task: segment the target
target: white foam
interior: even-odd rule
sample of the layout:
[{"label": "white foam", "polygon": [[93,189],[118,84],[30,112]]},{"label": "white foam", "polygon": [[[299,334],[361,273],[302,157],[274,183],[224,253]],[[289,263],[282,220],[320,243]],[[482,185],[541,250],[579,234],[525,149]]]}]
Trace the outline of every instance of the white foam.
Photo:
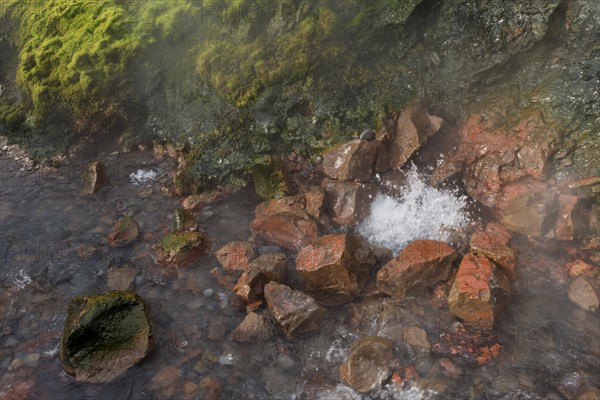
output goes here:
[{"label": "white foam", "polygon": [[470,219],[467,210],[467,197],[458,195],[456,191],[439,189],[428,186],[413,165],[407,176],[406,184],[399,188],[399,196],[393,197],[382,193],[378,194],[371,206],[370,214],[363,223],[359,225],[358,231],[371,242],[392,249],[396,255],[405,244],[417,239],[429,239],[450,242],[468,226]]},{"label": "white foam", "polygon": [[17,273],[13,275],[13,284],[18,290],[22,290],[23,289],[32,282],[32,278],[22,269],[20,269]]},{"label": "white foam", "polygon": [[160,171],[156,171],[151,169],[146,170],[138,169],[139,170],[129,175],[131,182],[135,185],[140,185],[150,180],[154,181],[157,177]]}]

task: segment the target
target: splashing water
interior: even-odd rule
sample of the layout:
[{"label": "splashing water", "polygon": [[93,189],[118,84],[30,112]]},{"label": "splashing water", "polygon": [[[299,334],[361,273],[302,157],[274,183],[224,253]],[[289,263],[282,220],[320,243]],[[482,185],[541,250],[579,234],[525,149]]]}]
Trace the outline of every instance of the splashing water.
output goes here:
[{"label": "splashing water", "polygon": [[140,185],[144,183],[149,180],[155,180],[160,172],[161,171],[156,171],[151,169],[149,170],[138,169],[135,173],[131,173],[129,176],[131,181],[134,185]]},{"label": "splashing water", "polygon": [[467,210],[467,197],[459,195],[456,191],[439,189],[428,186],[413,165],[407,176],[406,184],[400,188],[400,197],[393,197],[382,193],[378,194],[371,206],[370,214],[364,222],[359,225],[358,231],[372,243],[390,248],[396,255],[405,244],[417,239],[430,239],[450,242],[468,226],[470,219]]}]

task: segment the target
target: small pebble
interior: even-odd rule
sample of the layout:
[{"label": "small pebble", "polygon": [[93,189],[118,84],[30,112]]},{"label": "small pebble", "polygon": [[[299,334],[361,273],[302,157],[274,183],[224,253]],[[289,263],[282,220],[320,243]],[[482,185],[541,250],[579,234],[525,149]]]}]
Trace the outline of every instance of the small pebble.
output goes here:
[{"label": "small pebble", "polygon": [[7,151],[8,150],[8,146],[6,145],[2,147],[2,151]]},{"label": "small pebble", "polygon": [[370,129],[366,129],[361,133],[360,138],[361,140],[370,141],[374,140],[375,139],[375,135],[374,131]]}]

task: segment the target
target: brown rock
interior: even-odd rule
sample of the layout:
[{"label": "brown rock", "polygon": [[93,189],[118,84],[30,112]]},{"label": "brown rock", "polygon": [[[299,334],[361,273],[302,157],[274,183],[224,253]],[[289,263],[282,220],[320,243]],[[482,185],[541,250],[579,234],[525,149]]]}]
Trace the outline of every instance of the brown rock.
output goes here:
[{"label": "brown rock", "polygon": [[268,308],[273,318],[288,336],[296,336],[311,331],[319,329],[326,313],[325,309],[320,306],[313,298],[299,291],[295,291],[284,285],[270,281],[264,288],[264,293]]},{"label": "brown rock", "polygon": [[100,160],[90,161],[86,167],[83,172],[82,176],[84,189],[84,193],[88,194],[92,194],[96,192],[99,188],[108,183],[108,175],[106,165]]},{"label": "brown rock", "polygon": [[259,300],[264,291],[264,287],[268,282],[273,281],[280,283],[285,283],[287,272],[287,260],[284,254],[280,253],[265,254],[259,257],[251,263],[249,268],[244,272],[233,289],[238,297],[247,303],[253,303]]},{"label": "brown rock", "polygon": [[463,258],[448,297],[450,312],[469,324],[485,328],[491,328],[494,324],[499,313],[504,307],[510,292],[510,284],[508,278],[498,270],[489,259],[469,253]]},{"label": "brown rock", "polygon": [[260,315],[250,311],[233,333],[234,340],[240,343],[244,343],[261,341],[263,342],[273,338],[273,332],[268,322]]},{"label": "brown rock", "polygon": [[586,229],[586,220],[584,214],[584,209],[580,200],[577,196],[560,194],[557,196],[558,208],[558,215],[553,227],[554,238],[560,240],[572,240],[581,235]]},{"label": "brown rock", "polygon": [[593,271],[593,267],[581,260],[575,260],[575,261],[567,263],[565,266],[568,272],[569,276],[576,278],[582,275],[586,275]]},{"label": "brown rock", "polygon": [[512,184],[506,185],[503,191],[497,199],[494,210],[502,224],[512,231],[526,235],[536,237],[542,237],[551,229],[556,210],[556,205],[555,196],[544,183],[528,182],[520,182]]},{"label": "brown rock", "polygon": [[402,330],[401,341],[408,344],[412,347],[416,349],[422,349],[429,350],[431,346],[428,339],[427,334],[425,331],[417,326],[411,325],[407,326],[403,326]]},{"label": "brown rock", "polygon": [[486,232],[477,232],[472,235],[470,243],[470,250],[473,254],[486,257],[495,262],[506,276],[512,281],[516,281],[518,277],[516,269],[516,256],[514,251],[509,247],[504,244],[494,241]]},{"label": "brown rock", "polygon": [[135,279],[139,272],[139,269],[132,266],[125,266],[121,267],[108,271],[107,278],[107,283],[108,287],[112,290],[129,290],[132,286]]},{"label": "brown rock", "polygon": [[426,109],[422,104],[416,103],[403,110],[398,119],[395,129],[395,137],[390,148],[390,166],[393,168],[398,168],[405,164],[412,154],[424,144],[428,138],[434,135],[440,128],[443,122],[442,118],[428,114]]},{"label": "brown rock", "polygon": [[593,387],[583,391],[576,399],[577,400],[600,400],[600,389],[595,387]]},{"label": "brown rock", "polygon": [[136,240],[139,235],[139,228],[137,223],[134,218],[130,217],[122,217],[116,224],[111,231],[108,236],[108,242],[110,246],[117,247],[123,247],[131,243]]},{"label": "brown rock", "polygon": [[456,255],[456,250],[444,242],[429,240],[415,240],[405,247],[401,253],[386,264],[377,274],[377,285],[380,290],[392,296],[400,298],[412,293],[434,287],[436,283],[448,279],[451,273],[451,267]]},{"label": "brown rock", "polygon": [[384,172],[390,169],[390,156],[388,146],[381,142],[374,142],[377,146],[377,151],[378,149],[376,160],[374,167],[374,172]]},{"label": "brown rock", "polygon": [[371,270],[376,262],[372,246],[359,236],[351,234],[332,234],[321,238],[301,249],[296,260],[296,267],[304,290],[322,304],[330,306],[343,304],[348,302],[358,295],[364,286]]},{"label": "brown rock", "polygon": [[348,358],[340,368],[340,375],[342,380],[355,390],[361,393],[367,393],[380,387],[388,378],[392,371],[391,366],[393,358],[393,342],[385,338],[376,336],[370,336],[361,339],[353,343]]},{"label": "brown rock", "polygon": [[197,211],[202,209],[207,205],[221,201],[225,199],[227,195],[221,191],[214,190],[198,194],[196,194],[185,197],[181,202],[183,208],[192,211]]},{"label": "brown rock", "polygon": [[204,378],[200,382],[200,386],[202,390],[203,400],[224,400],[224,384],[216,377],[209,376]]},{"label": "brown rock", "polygon": [[600,283],[597,279],[580,276],[568,285],[567,292],[569,299],[575,304],[584,310],[594,312],[600,307]]},{"label": "brown rock", "polygon": [[303,195],[291,196],[278,199],[269,200],[258,205],[255,212],[255,218],[251,224],[252,232],[258,237],[278,244],[292,250],[296,250],[314,240],[319,236],[320,230],[320,226],[324,224],[323,220],[313,217],[317,213],[316,206],[319,202],[318,196],[311,192],[308,196],[309,207],[310,211],[313,215],[309,214],[307,208],[307,197]]},{"label": "brown rock", "polygon": [[339,225],[349,227],[355,226],[364,220],[368,215],[372,201],[373,201],[377,192],[377,187],[372,184],[367,184],[356,182],[339,182],[332,180],[326,180],[322,183],[325,193],[325,206],[329,214],[332,221]]},{"label": "brown rock", "polygon": [[323,170],[327,176],[340,181],[354,181],[365,182],[371,179],[374,166],[377,158],[379,145],[375,142],[364,141],[356,139],[323,153]]},{"label": "brown rock", "polygon": [[249,242],[239,241],[235,241],[227,244],[219,249],[215,254],[216,258],[225,270],[238,270],[242,271],[247,269],[250,265],[250,261],[255,257],[256,253],[254,245]]}]

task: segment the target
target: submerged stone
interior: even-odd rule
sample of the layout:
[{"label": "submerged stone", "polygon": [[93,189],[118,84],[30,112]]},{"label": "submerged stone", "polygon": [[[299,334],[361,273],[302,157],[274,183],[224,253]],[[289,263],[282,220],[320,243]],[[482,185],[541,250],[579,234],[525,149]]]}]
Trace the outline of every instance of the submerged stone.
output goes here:
[{"label": "submerged stone", "polygon": [[348,358],[340,368],[341,379],[355,390],[361,393],[367,393],[380,387],[387,380],[391,373],[391,365],[393,358],[393,342],[385,338],[376,336],[369,336],[361,339],[353,343]]},{"label": "submerged stone", "polygon": [[596,278],[580,276],[568,285],[567,292],[569,299],[575,304],[584,310],[594,312],[600,307],[600,281]]},{"label": "submerged stone", "polygon": [[243,241],[234,241],[225,245],[216,251],[215,255],[220,264],[222,265],[225,270],[246,270],[249,266],[251,261],[256,255],[256,249],[252,243]]},{"label": "submerged stone", "polygon": [[61,342],[60,356],[66,373],[75,376],[76,380],[97,383],[111,381],[136,364],[150,352],[154,345],[148,307],[141,297],[131,292],[113,291],[105,294],[80,296],[73,298],[70,302]]},{"label": "submerged stone", "polygon": [[130,217],[122,217],[113,228],[108,237],[108,241],[110,246],[117,247],[122,247],[127,245],[131,243],[136,240],[139,235],[139,228],[137,223],[134,218]]},{"label": "submerged stone", "polygon": [[251,263],[249,268],[243,272],[233,290],[240,299],[247,303],[253,303],[259,300],[264,291],[264,287],[267,283],[272,281],[280,283],[284,283],[287,276],[287,260],[284,254],[280,253],[269,253],[260,256]]}]

